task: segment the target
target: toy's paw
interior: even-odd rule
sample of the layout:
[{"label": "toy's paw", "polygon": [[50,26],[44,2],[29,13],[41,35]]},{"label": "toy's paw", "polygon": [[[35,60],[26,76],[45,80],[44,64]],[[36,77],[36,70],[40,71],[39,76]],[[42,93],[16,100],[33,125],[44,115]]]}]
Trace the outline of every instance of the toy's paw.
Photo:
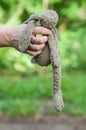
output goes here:
[{"label": "toy's paw", "polygon": [[54,104],[55,108],[57,111],[61,111],[63,109],[64,105],[63,99],[61,94],[57,93],[54,95]]}]

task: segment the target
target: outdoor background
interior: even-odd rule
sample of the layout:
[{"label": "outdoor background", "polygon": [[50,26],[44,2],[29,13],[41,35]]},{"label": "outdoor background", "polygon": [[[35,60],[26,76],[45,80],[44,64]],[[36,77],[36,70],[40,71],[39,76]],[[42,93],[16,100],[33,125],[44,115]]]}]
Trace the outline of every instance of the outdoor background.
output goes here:
[{"label": "outdoor background", "polygon": [[[57,25],[58,30],[60,34],[59,49],[60,49],[62,64],[62,89],[65,106],[62,112],[63,113],[74,114],[72,115],[82,116],[86,115],[86,1],[84,0],[0,0],[0,25],[7,26],[15,26],[24,22],[31,14],[35,13],[39,13],[49,9],[53,9],[58,12],[59,16],[59,21]],[[22,116],[34,115],[41,111],[47,110],[49,112],[55,114],[59,114],[54,109],[52,101],[52,71],[51,66],[47,67],[48,68],[44,67],[43,68],[37,65],[35,65],[30,62],[31,58],[31,56],[24,54],[23,54],[12,48],[0,48],[0,116],[3,115],[11,116],[24,115]]]}]

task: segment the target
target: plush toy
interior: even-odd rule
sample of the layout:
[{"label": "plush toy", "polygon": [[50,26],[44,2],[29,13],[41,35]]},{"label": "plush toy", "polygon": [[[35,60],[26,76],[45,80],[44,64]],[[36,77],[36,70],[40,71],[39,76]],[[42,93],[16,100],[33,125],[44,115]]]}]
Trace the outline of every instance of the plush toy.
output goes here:
[{"label": "plush toy", "polygon": [[40,26],[42,26],[50,29],[52,33],[48,36],[48,41],[43,50],[41,54],[36,56],[32,58],[32,62],[33,60],[36,64],[37,63],[42,66],[47,66],[51,63],[52,64],[53,76],[53,96],[55,108],[57,111],[61,111],[64,105],[62,96],[61,87],[61,64],[59,51],[57,41],[58,41],[58,37],[56,32],[56,28],[55,27],[58,21],[58,17],[57,13],[53,10],[49,10],[41,14],[39,14],[31,15],[29,19],[26,22],[25,20],[25,24],[27,24],[27,27],[26,28],[21,35],[19,39],[19,50],[22,52],[26,51],[28,48],[30,44],[31,39],[30,39],[34,28],[36,25],[38,20],[40,22]]}]

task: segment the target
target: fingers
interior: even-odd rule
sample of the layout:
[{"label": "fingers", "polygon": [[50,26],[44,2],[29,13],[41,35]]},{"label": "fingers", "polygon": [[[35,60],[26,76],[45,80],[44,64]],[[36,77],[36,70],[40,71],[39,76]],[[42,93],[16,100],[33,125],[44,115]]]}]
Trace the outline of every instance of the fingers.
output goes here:
[{"label": "fingers", "polygon": [[40,54],[41,53],[43,48],[44,48],[45,44],[38,44],[40,45],[34,44],[30,44],[30,45],[27,51],[25,52],[28,54],[32,56],[36,56]]},{"label": "fingers", "polygon": [[28,49],[30,49],[32,51],[38,51],[43,49],[45,45],[46,44],[38,44],[40,45],[34,44],[30,44]]},{"label": "fingers", "polygon": [[26,53],[32,56],[36,56],[40,54],[42,51],[41,50],[37,51],[35,51],[27,50]]},{"label": "fingers", "polygon": [[[33,34],[31,38],[31,43],[27,51],[25,52],[30,55],[35,56],[39,55],[42,51],[42,50],[45,46],[45,44],[48,40],[48,37],[51,33],[52,32],[48,29],[40,26],[36,26],[34,29],[33,33],[31,34]],[[42,36],[38,36],[37,34],[42,34]]]},{"label": "fingers", "polygon": [[52,32],[48,29],[41,26],[37,26],[34,28],[33,35],[41,34],[44,35],[50,35],[51,33]]},{"label": "fingers", "polygon": [[38,44],[42,44],[47,42],[48,38],[47,36],[35,36],[37,37],[33,36],[31,37],[31,41],[34,45],[34,41],[35,39],[35,43]]}]

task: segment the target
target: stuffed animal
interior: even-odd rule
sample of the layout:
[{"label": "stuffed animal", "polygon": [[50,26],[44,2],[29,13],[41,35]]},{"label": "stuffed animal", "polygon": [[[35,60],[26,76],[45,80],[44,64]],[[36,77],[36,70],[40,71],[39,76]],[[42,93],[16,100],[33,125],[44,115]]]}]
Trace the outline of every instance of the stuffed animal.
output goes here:
[{"label": "stuffed animal", "polygon": [[56,32],[56,28],[55,27],[58,21],[58,13],[57,15],[56,11],[52,10],[49,10],[41,14],[37,14],[31,15],[29,19],[23,23],[27,24],[27,27],[26,28],[21,35],[19,39],[19,50],[22,52],[26,51],[29,47],[29,46],[31,43],[31,39],[30,39],[34,28],[36,25],[38,20],[40,22],[40,26],[42,26],[50,29],[51,30],[51,34],[48,36],[48,40],[47,43],[44,48],[41,54],[36,56],[32,58],[32,62],[33,60],[36,64],[37,63],[42,66],[47,66],[51,63],[52,64],[53,78],[53,96],[55,109],[58,111],[61,111],[64,105],[62,96],[61,87],[61,63],[59,51],[58,44],[57,45],[58,37]]}]

